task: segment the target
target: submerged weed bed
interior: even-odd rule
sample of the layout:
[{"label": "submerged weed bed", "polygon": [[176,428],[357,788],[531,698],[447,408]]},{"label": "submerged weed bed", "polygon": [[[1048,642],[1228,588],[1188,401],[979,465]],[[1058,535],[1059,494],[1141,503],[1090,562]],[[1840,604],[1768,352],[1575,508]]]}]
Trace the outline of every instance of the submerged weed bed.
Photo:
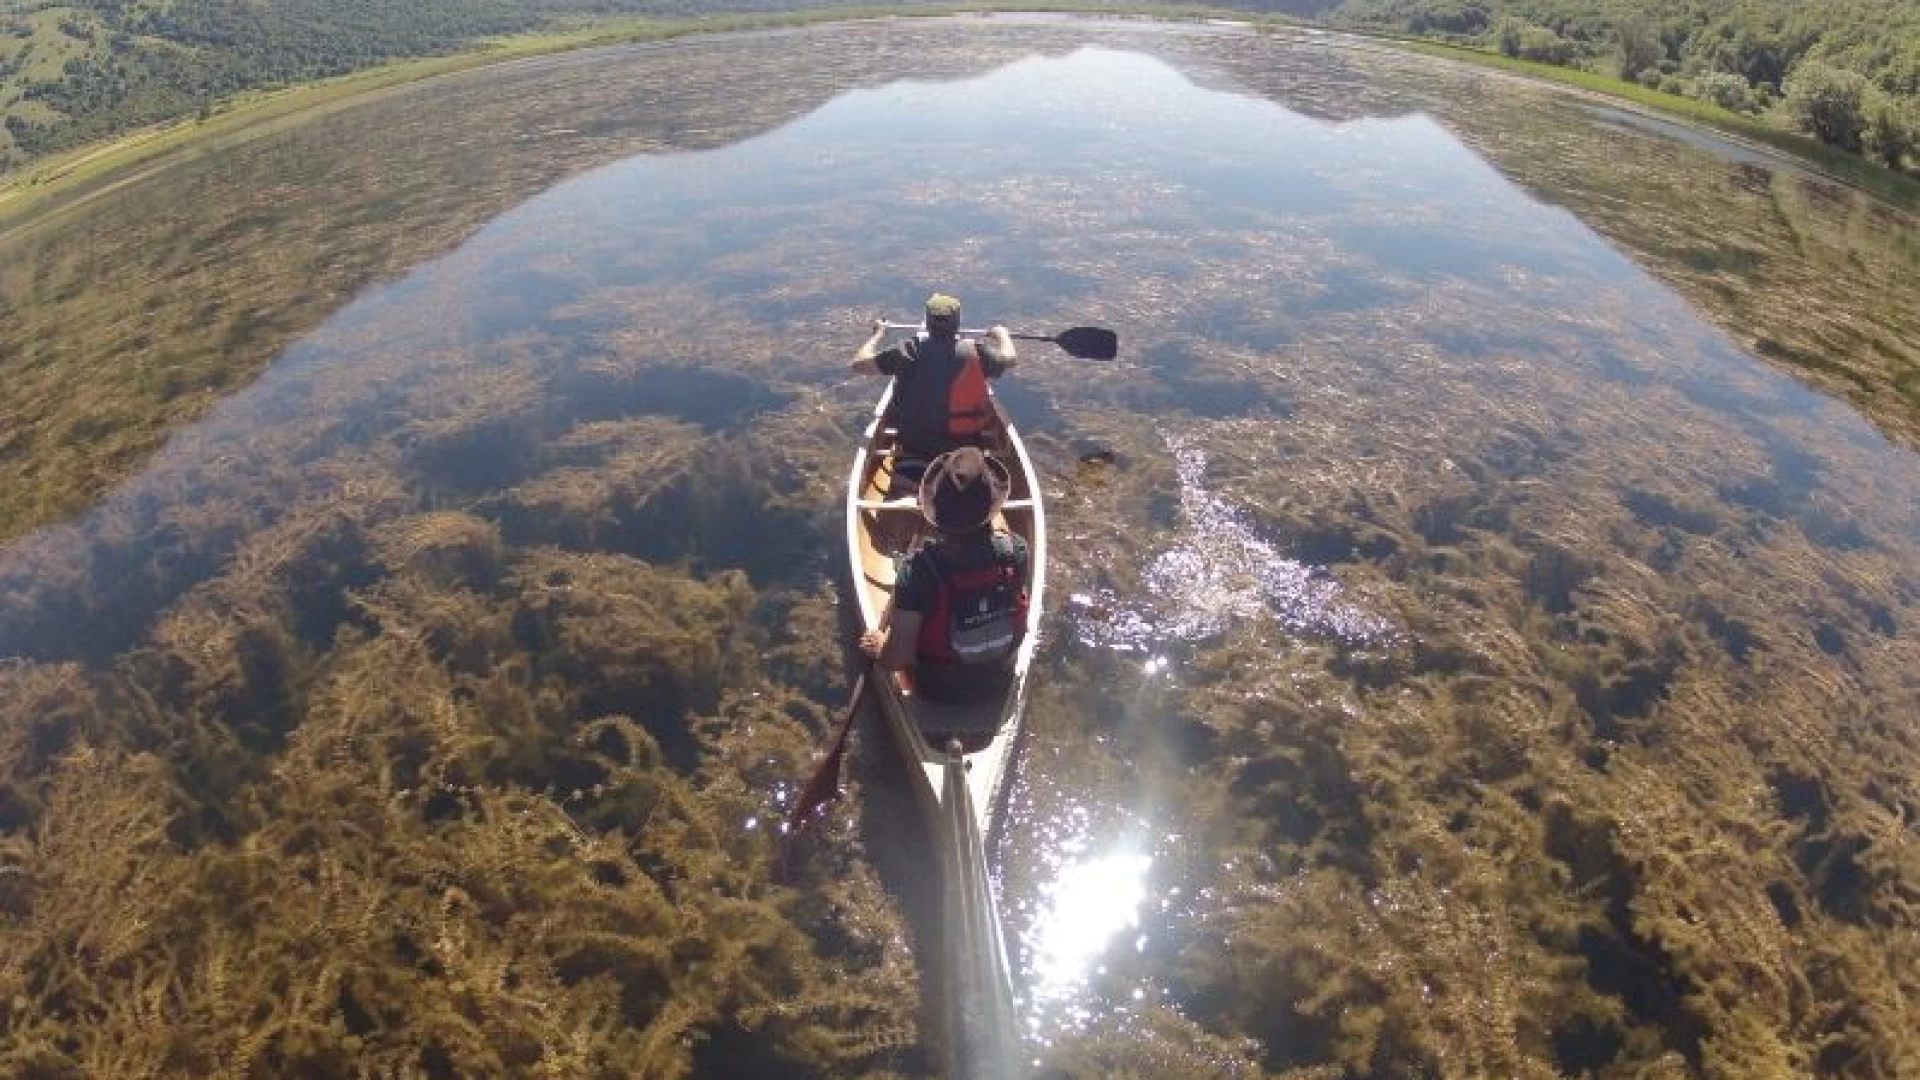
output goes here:
[{"label": "submerged weed bed", "polygon": [[[19,374],[0,585],[0,1057],[12,1071],[921,1075],[919,852],[873,759],[793,880],[775,880],[771,830],[845,692],[837,501],[857,430],[879,389],[840,370],[866,318],[948,284],[982,317],[1041,328],[1096,321],[1121,329],[1124,357],[1098,369],[1030,349],[1003,391],[1044,473],[1057,577],[1002,884],[1025,970],[1078,955],[1040,939],[1088,865],[1130,875],[1088,967],[1056,971],[1027,1004],[1046,1075],[1896,1075],[1914,1053],[1916,847],[1920,480],[1912,453],[1767,365],[1813,370],[1898,440],[1912,435],[1894,402],[1911,359],[1912,223],[1810,178],[1724,158],[1543,93],[1415,58],[1336,53],[1231,31],[976,21],[713,41],[483,75],[325,118],[124,193],[4,262]],[[935,182],[902,166],[986,130]],[[931,281],[901,271],[930,249],[963,256]]]}]

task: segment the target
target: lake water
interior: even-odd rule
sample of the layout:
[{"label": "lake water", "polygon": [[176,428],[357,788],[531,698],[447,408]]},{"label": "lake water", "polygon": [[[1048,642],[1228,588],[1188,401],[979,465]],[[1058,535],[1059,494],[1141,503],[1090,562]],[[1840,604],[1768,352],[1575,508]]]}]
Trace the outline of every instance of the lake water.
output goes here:
[{"label": "lake water", "polygon": [[[365,1062],[444,1073],[618,1067],[719,1076],[924,1071],[913,955],[918,854],[874,798],[876,754],[792,885],[774,884],[770,833],[845,687],[839,485],[879,384],[844,372],[869,318],[908,317],[935,288],[962,296],[971,323],[1118,329],[1120,360],[1096,365],[1031,345],[998,391],[1031,440],[1054,524],[1048,626],[1009,832],[996,855],[1040,1075],[1555,1075],[1895,1074],[1914,1055],[1920,831],[1920,472],[1903,397],[1918,356],[1912,219],[1757,155],[1623,121],[1554,91],[1333,39],[1297,40],[1212,28],[1000,18],[826,28],[581,54],[433,84],[208,154],[11,241],[24,387],[11,457],[54,479],[71,459],[46,450],[63,417],[139,414],[152,352],[262,351],[265,372],[210,370],[198,420],[150,430],[152,450],[72,520],[25,530],[0,551],[0,802],[15,1016],[70,1062],[101,1062],[110,1044],[176,1071],[241,1058],[268,1072]],[[123,364],[82,379],[58,366],[92,347]]]}]

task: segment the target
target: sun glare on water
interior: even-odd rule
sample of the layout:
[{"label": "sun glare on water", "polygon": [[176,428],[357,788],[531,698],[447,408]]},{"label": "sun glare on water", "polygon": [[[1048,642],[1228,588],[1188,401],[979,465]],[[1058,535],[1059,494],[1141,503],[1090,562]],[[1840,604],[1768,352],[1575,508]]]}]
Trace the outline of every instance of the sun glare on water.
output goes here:
[{"label": "sun glare on water", "polygon": [[1102,967],[1101,962],[1117,937],[1129,936],[1138,944],[1139,911],[1145,899],[1152,858],[1146,854],[1121,853],[1068,864],[1041,891],[1041,912],[1026,935],[1030,966],[1028,996],[1031,1023],[1037,1032],[1049,1015],[1070,1026],[1081,1026],[1092,1018],[1079,993]]}]

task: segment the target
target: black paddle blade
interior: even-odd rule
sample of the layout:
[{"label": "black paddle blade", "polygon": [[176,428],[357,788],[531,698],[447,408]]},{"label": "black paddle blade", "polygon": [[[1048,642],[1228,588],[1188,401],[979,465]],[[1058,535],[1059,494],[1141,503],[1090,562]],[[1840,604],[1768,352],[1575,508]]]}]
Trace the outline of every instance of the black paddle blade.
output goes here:
[{"label": "black paddle blade", "polygon": [[1102,361],[1115,359],[1118,345],[1117,335],[1113,330],[1099,327],[1084,326],[1070,329],[1051,339],[1060,348],[1076,358]]}]

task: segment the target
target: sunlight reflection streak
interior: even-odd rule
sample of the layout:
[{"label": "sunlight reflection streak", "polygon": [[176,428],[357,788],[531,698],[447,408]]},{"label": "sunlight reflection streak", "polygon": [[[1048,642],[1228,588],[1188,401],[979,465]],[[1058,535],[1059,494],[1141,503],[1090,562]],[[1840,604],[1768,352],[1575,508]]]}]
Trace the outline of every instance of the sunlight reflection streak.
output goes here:
[{"label": "sunlight reflection streak", "polygon": [[[1043,909],[1026,936],[1031,966],[1030,1004],[1032,1011],[1030,1022],[1037,1032],[1042,1026],[1042,1014],[1068,1008],[1065,1019],[1085,1023],[1085,1007],[1073,1005],[1081,989],[1088,983],[1108,945],[1124,931],[1137,931],[1152,858],[1145,854],[1121,853],[1068,864],[1041,890]],[[1133,938],[1136,951],[1143,947],[1143,936]]]}]

